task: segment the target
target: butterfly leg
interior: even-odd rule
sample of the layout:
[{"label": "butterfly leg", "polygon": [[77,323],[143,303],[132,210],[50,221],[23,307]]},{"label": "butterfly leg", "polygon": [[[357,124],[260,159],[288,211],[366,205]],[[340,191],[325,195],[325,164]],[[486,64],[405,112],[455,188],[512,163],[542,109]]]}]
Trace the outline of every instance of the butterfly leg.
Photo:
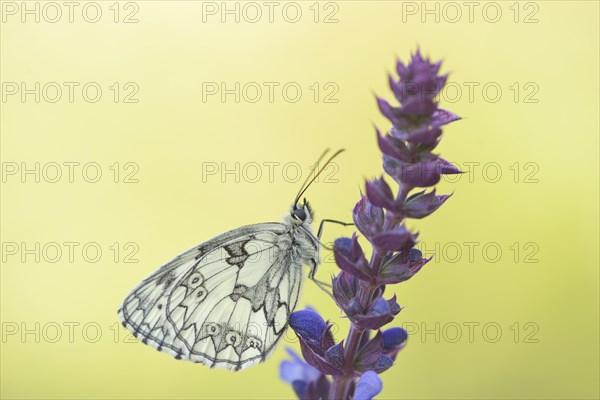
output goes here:
[{"label": "butterfly leg", "polygon": [[346,226],[350,226],[354,225],[353,223],[349,223],[336,220],[328,219],[322,219],[320,223],[317,235],[318,236],[316,237],[320,239],[323,231],[324,223],[327,222],[335,223],[341,225]]},{"label": "butterfly leg", "polygon": [[[309,277],[319,288],[331,297],[334,298],[331,291],[332,285],[328,283],[316,279],[317,264],[313,264],[310,272]],[[344,226],[348,226],[355,225],[352,223],[346,223],[341,221],[329,219],[323,219],[320,223],[317,235],[317,238],[320,239],[323,231],[324,223],[329,222],[339,224]],[[327,250],[331,251],[334,249],[320,242],[319,239],[319,243]]]},{"label": "butterfly leg", "polygon": [[324,292],[330,297],[335,300],[335,299],[330,288],[332,287],[331,285],[321,281],[314,278],[311,278],[311,279],[317,286],[320,289]]},{"label": "butterfly leg", "polygon": [[328,283],[316,279],[317,265],[318,264],[313,264],[313,266],[312,266],[309,274],[309,278],[323,291],[329,296],[333,299],[335,300],[331,291],[332,285]]}]

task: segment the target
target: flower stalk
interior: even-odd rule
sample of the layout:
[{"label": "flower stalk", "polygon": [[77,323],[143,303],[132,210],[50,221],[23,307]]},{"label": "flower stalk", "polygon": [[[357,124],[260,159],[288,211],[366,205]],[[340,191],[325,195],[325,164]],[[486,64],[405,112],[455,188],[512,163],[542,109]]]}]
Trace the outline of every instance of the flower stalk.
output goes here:
[{"label": "flower stalk", "polygon": [[[370,399],[381,391],[382,385],[379,375],[391,367],[407,339],[407,332],[400,327],[381,329],[392,321],[401,310],[395,296],[384,299],[385,287],[406,281],[416,274],[430,259],[423,257],[421,252],[415,248],[418,234],[410,231],[406,226],[406,220],[425,218],[440,208],[450,196],[436,194],[435,189],[428,192],[426,188],[436,185],[444,174],[461,174],[459,169],[433,152],[440,140],[443,126],[459,119],[455,114],[439,108],[435,99],[447,80],[447,75],[439,75],[440,62],[432,62],[417,51],[408,64],[398,61],[396,67],[398,78],[389,76],[390,87],[400,105],[395,107],[382,98],[377,98],[378,109],[393,124],[384,136],[376,129],[377,142],[382,153],[384,173],[398,185],[395,193],[383,176],[366,182],[365,193],[353,209],[353,220],[364,241],[368,241],[372,249],[371,258],[367,260],[357,235],[335,240],[333,249],[336,262],[341,271],[332,281],[333,298],[352,324],[345,340],[335,343],[330,327],[315,310],[304,310],[293,313],[289,323],[299,338],[306,367],[314,369],[307,380],[289,378],[299,398],[346,399]],[[416,188],[426,189],[410,194]]]}]

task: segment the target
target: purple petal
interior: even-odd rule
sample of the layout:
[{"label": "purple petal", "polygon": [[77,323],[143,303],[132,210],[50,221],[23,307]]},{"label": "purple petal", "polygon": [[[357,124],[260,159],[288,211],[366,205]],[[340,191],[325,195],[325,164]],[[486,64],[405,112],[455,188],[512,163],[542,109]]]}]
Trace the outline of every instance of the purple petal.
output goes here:
[{"label": "purple petal", "polygon": [[327,328],[327,325],[321,316],[316,312],[309,310],[300,310],[291,314],[289,322],[290,327],[301,337],[307,340],[315,341],[315,342],[320,340],[322,335]]},{"label": "purple petal", "polygon": [[401,103],[406,100],[406,92],[404,89],[405,86],[403,82],[399,81],[396,81],[394,77],[392,75],[388,75],[388,81],[390,88],[394,94],[397,100]]},{"label": "purple petal", "polygon": [[415,187],[427,187],[432,186],[438,183],[440,179],[440,173],[435,160],[431,162],[419,163],[405,165],[401,179],[403,182]]},{"label": "purple petal", "polygon": [[382,265],[379,271],[378,281],[383,284],[394,284],[402,282],[409,279],[413,275],[408,262],[403,262],[401,254],[391,259]]},{"label": "purple petal", "polygon": [[393,112],[393,107],[385,100],[379,97],[376,97],[377,103],[381,113],[389,120],[394,124],[396,120],[396,118]]},{"label": "purple petal", "polygon": [[[372,303],[364,314],[355,315],[352,319],[357,325],[367,329],[375,330],[380,328],[393,320],[395,314],[393,312],[390,303],[381,297],[377,297]],[[394,300],[391,304],[395,304]]]},{"label": "purple petal", "polygon": [[408,339],[408,333],[403,329],[399,327],[387,329],[382,333],[383,337],[383,354],[389,357],[392,361],[396,359],[399,351],[403,349],[406,344],[406,340]]},{"label": "purple petal", "polygon": [[382,333],[383,339],[383,345],[384,351],[391,349],[402,344],[406,341],[408,337],[408,333],[403,328],[399,327],[395,327],[384,330]]},{"label": "purple petal", "polygon": [[425,98],[420,98],[420,96],[412,97],[403,103],[401,109],[403,114],[409,114],[422,117],[426,116],[428,117],[432,115],[437,108],[436,104],[433,100]]},{"label": "purple petal", "polygon": [[323,332],[319,341],[319,345],[322,350],[323,354],[324,354],[326,350],[334,346],[335,344],[334,338],[333,336],[332,329],[331,329],[333,325],[328,325],[324,332]]},{"label": "purple petal", "polygon": [[399,76],[403,76],[405,73],[407,69],[407,68],[403,62],[399,59],[397,60],[396,69],[397,73]]},{"label": "purple petal", "polygon": [[[391,157],[406,161],[410,160],[412,155],[406,146],[403,140],[401,140],[397,137],[390,135],[382,136],[378,129],[377,134],[378,143],[379,147],[383,154],[387,155]],[[398,132],[397,129],[392,127],[391,130],[393,132]]]},{"label": "purple petal", "polygon": [[359,288],[358,279],[353,275],[344,271],[342,271],[338,276],[333,279],[333,295],[338,306],[346,312],[350,316],[360,312],[361,308],[356,299]]},{"label": "purple petal", "polygon": [[422,257],[422,252],[419,250],[415,248],[413,248],[410,250],[409,257],[409,261],[411,264],[416,262],[420,260]]},{"label": "purple petal", "polygon": [[442,174],[453,174],[462,173],[459,169],[444,159],[437,158],[427,161],[416,163],[406,163],[387,156],[383,156],[384,161],[383,166],[385,171],[397,181],[414,187],[426,187],[433,186],[439,182]]},{"label": "purple petal", "polygon": [[344,365],[343,348],[343,341],[333,346],[328,349],[325,354],[325,359],[331,364],[341,369]]},{"label": "purple petal", "polygon": [[353,210],[353,219],[356,227],[367,239],[371,240],[373,237],[382,232],[384,221],[384,213],[382,208],[372,205],[366,196],[362,196],[361,200],[356,204]]},{"label": "purple petal", "polygon": [[355,362],[355,369],[360,372],[374,369],[376,367],[377,363],[383,354],[383,338],[381,332],[378,331],[374,338],[369,341],[365,346],[360,349],[356,357]]},{"label": "purple petal", "polygon": [[307,363],[315,368],[322,373],[328,375],[338,375],[342,373],[341,369],[329,363],[325,358],[325,351],[316,346],[310,342],[299,336],[302,354]]},{"label": "purple petal", "polygon": [[378,361],[374,369],[377,373],[381,373],[393,366],[393,359],[386,355],[384,353]]},{"label": "purple petal", "polygon": [[371,180],[366,182],[366,194],[369,200],[373,205],[387,209],[394,210],[396,207],[394,196],[391,189],[388,185],[383,178]]},{"label": "purple petal", "polygon": [[431,145],[437,142],[438,139],[442,133],[441,128],[427,126],[412,132],[409,134],[406,140],[411,143],[420,143],[426,145]]},{"label": "purple petal", "polygon": [[300,400],[326,399],[329,392],[330,383],[326,376],[321,374],[319,379],[315,382],[309,384],[303,397],[300,398]]},{"label": "purple petal", "polygon": [[307,390],[309,385],[307,382],[298,380],[299,381],[295,381],[291,382],[292,387],[294,391],[299,399],[303,399],[306,398]]},{"label": "purple petal", "polygon": [[444,125],[452,122],[461,119],[459,116],[449,111],[441,109],[437,109],[433,114],[433,123],[438,126]]},{"label": "purple petal", "polygon": [[368,281],[372,279],[372,272],[368,262],[365,257],[356,235],[354,233],[352,239],[346,238],[339,238],[334,241],[334,255],[337,265],[343,270],[353,275],[362,280]]},{"label": "purple petal", "polygon": [[404,253],[406,252],[396,254],[388,259],[384,261],[378,273],[378,281],[382,284],[396,284],[408,280],[413,276],[431,259],[421,258],[421,252],[415,249],[411,249],[409,254]]},{"label": "purple petal", "polygon": [[295,381],[299,381],[310,382],[315,381],[320,377],[321,373],[311,366],[302,360],[298,354],[292,350],[288,348],[287,351],[292,357],[292,361],[285,360],[280,363],[280,378],[284,381],[291,384]]},{"label": "purple petal", "polygon": [[394,295],[391,299],[387,300],[390,310],[391,314],[394,316],[398,314],[402,309],[396,300],[396,296],[394,293]]},{"label": "purple petal", "polygon": [[441,158],[437,158],[436,163],[441,174],[459,174],[463,172],[455,166],[453,164],[446,160]]},{"label": "purple petal", "polygon": [[370,370],[363,373],[356,386],[353,399],[356,400],[371,400],[382,391],[383,387],[382,381],[377,374],[373,371]]},{"label": "purple petal", "polygon": [[415,274],[427,263],[433,258],[433,256],[429,258],[422,258],[420,259],[415,262],[411,262],[410,268],[411,270],[411,276]]},{"label": "purple petal", "polygon": [[407,199],[402,209],[405,216],[409,218],[414,218],[418,219],[423,218],[431,214],[439,208],[451,195],[436,195],[434,190],[429,193],[422,192],[414,194]]},{"label": "purple petal", "polygon": [[405,226],[401,226],[397,228],[380,234],[373,238],[373,244],[380,249],[390,251],[398,252],[413,247],[416,242],[416,235],[407,230]]}]

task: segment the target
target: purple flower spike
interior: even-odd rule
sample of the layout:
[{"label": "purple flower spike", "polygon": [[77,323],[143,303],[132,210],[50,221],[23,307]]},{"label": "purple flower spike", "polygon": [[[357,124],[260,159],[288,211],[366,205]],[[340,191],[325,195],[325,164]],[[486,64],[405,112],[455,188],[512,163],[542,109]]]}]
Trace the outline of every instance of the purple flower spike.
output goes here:
[{"label": "purple flower spike", "polygon": [[439,208],[451,195],[436,195],[434,190],[428,194],[424,191],[414,194],[407,199],[403,207],[404,215],[409,218],[414,218],[418,219],[423,218],[431,214]]},{"label": "purple flower spike", "polygon": [[362,280],[368,281],[373,278],[373,273],[369,266],[369,264],[365,257],[362,249],[355,233],[351,239],[347,238],[338,238],[334,243],[334,254],[337,265],[343,270],[353,275]]},{"label": "purple flower spike", "polygon": [[384,172],[396,183],[392,188],[384,177],[367,181],[365,193],[354,207],[352,215],[356,227],[371,245],[371,249],[361,247],[356,234],[335,240],[333,248],[334,258],[341,271],[332,279],[332,296],[351,324],[347,337],[336,345],[331,330],[331,326],[312,309],[292,313],[289,323],[298,336],[305,363],[284,362],[281,367],[282,380],[291,383],[299,399],[346,400],[371,400],[382,391],[382,384],[378,375],[392,367],[400,351],[406,346],[408,333],[401,327],[383,329],[402,311],[394,296],[390,299],[383,298],[388,286],[410,280],[432,258],[425,258],[415,246],[418,235],[406,229],[406,220],[426,218],[440,208],[450,196],[436,194],[436,190],[424,190],[411,195],[414,189],[436,186],[443,175],[462,173],[457,167],[433,152],[440,142],[446,125],[460,119],[456,114],[438,107],[437,99],[448,78],[447,74],[440,74],[441,62],[432,62],[418,50],[407,63],[397,60],[396,73],[388,76],[388,82],[395,99],[394,104],[380,97],[375,98],[380,111],[392,124],[388,131],[382,133],[376,128],[377,144],[382,154]]},{"label": "purple flower spike", "polygon": [[358,382],[355,390],[353,400],[371,400],[382,391],[383,387],[382,381],[379,377],[376,372],[372,371],[366,371],[361,377]]}]

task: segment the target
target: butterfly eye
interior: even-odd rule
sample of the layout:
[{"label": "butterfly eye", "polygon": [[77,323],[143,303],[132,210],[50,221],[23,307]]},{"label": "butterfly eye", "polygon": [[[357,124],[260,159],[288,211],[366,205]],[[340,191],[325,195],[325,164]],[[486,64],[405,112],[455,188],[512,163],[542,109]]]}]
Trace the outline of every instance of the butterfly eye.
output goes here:
[{"label": "butterfly eye", "polygon": [[295,209],[292,214],[294,218],[300,221],[305,221],[306,219],[306,214],[304,210],[300,208],[296,209]]}]

